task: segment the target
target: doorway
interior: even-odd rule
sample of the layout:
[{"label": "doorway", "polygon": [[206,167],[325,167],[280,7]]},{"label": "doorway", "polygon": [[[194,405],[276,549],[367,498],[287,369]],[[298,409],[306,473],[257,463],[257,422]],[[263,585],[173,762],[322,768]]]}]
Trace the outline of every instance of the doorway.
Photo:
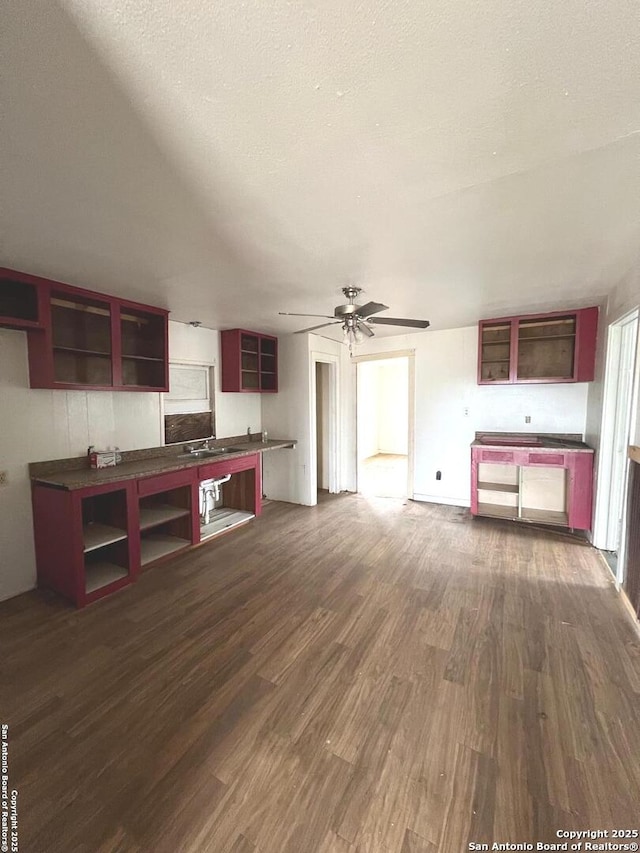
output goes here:
[{"label": "doorway", "polygon": [[359,493],[373,497],[407,498],[412,496],[410,481],[412,466],[410,459],[412,446],[410,407],[412,382],[412,360],[407,354],[390,357],[362,358],[357,363],[357,407],[356,411],[357,427],[357,489]]},{"label": "doorway", "polygon": [[310,405],[311,442],[309,464],[309,505],[315,505],[319,494],[336,494],[340,492],[341,480],[341,463],[339,429],[340,416],[339,399],[339,356],[326,353],[311,351],[310,389]]},{"label": "doorway", "polygon": [[603,415],[598,478],[599,483],[594,534],[594,544],[601,549],[618,583],[623,583],[624,556],[622,550],[625,537],[625,514],[628,474],[628,447],[631,441],[632,416],[636,405],[634,386],[635,382],[638,335],[638,309],[610,325],[607,346]]},{"label": "doorway", "polygon": [[317,464],[316,470],[317,478],[317,492],[329,492],[329,469],[331,449],[330,444],[330,396],[331,366],[327,363],[317,361],[315,365],[316,375],[316,430]]}]

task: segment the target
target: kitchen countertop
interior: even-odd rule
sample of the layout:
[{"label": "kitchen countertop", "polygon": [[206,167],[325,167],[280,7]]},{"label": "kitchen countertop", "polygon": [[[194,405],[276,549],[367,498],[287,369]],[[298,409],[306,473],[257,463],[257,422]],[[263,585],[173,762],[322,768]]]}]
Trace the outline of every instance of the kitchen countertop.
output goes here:
[{"label": "kitchen countertop", "polygon": [[251,455],[284,448],[294,448],[297,442],[291,439],[276,439],[265,442],[255,441],[233,444],[232,449],[227,453],[193,459],[178,454],[172,455],[162,455],[124,462],[116,466],[98,469],[87,467],[63,470],[31,475],[32,482],[68,490],[73,490],[156,475],[188,468],[193,468]]},{"label": "kitchen countertop", "polygon": [[477,433],[475,439],[472,443],[471,447],[497,447],[511,449],[517,449],[530,448],[546,450],[553,450],[562,449],[566,451],[581,452],[593,452],[593,449],[584,442],[572,436],[533,434],[501,433]]}]

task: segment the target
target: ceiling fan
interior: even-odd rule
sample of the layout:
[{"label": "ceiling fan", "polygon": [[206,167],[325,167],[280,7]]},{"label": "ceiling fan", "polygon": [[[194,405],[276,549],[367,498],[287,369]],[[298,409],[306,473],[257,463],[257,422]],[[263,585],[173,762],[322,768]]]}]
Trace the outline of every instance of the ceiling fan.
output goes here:
[{"label": "ceiling fan", "polygon": [[363,305],[356,305],[355,300],[362,291],[359,287],[349,286],[341,288],[348,302],[343,305],[335,306],[334,315],[302,314],[287,312],[279,312],[279,315],[323,318],[331,321],[297,331],[296,335],[335,325],[341,325],[345,336],[345,341],[351,345],[362,342],[365,338],[375,336],[371,325],[391,325],[422,329],[426,329],[430,326],[430,321],[401,318],[377,317],[371,316],[389,308],[385,304],[371,301]]}]

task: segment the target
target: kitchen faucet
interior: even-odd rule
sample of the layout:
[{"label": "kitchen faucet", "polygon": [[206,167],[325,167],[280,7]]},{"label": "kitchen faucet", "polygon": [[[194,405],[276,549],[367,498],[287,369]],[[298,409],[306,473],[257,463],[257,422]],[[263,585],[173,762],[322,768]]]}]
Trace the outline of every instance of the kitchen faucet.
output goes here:
[{"label": "kitchen faucet", "polygon": [[186,445],[183,452],[190,453],[195,453],[200,449],[209,450],[210,448],[209,439],[205,439],[201,445],[199,449],[197,445]]}]

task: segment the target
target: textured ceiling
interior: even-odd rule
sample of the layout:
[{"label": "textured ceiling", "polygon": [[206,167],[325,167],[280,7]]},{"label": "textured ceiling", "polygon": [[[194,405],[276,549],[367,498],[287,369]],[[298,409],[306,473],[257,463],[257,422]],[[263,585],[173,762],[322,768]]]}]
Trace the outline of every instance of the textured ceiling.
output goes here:
[{"label": "textured ceiling", "polygon": [[634,262],[640,240],[640,17],[636,0],[431,0],[286,2],[282,0],[62,0],[5,0],[1,8],[3,75],[2,259],[4,264],[170,307],[176,320],[198,319],[213,327],[242,325],[278,332],[302,327],[295,319],[278,317],[279,310],[325,313],[340,301],[339,288],[350,280],[366,288],[366,297],[387,303],[392,314],[431,319],[434,328],[456,327],[502,312],[587,304],[602,298]]}]

